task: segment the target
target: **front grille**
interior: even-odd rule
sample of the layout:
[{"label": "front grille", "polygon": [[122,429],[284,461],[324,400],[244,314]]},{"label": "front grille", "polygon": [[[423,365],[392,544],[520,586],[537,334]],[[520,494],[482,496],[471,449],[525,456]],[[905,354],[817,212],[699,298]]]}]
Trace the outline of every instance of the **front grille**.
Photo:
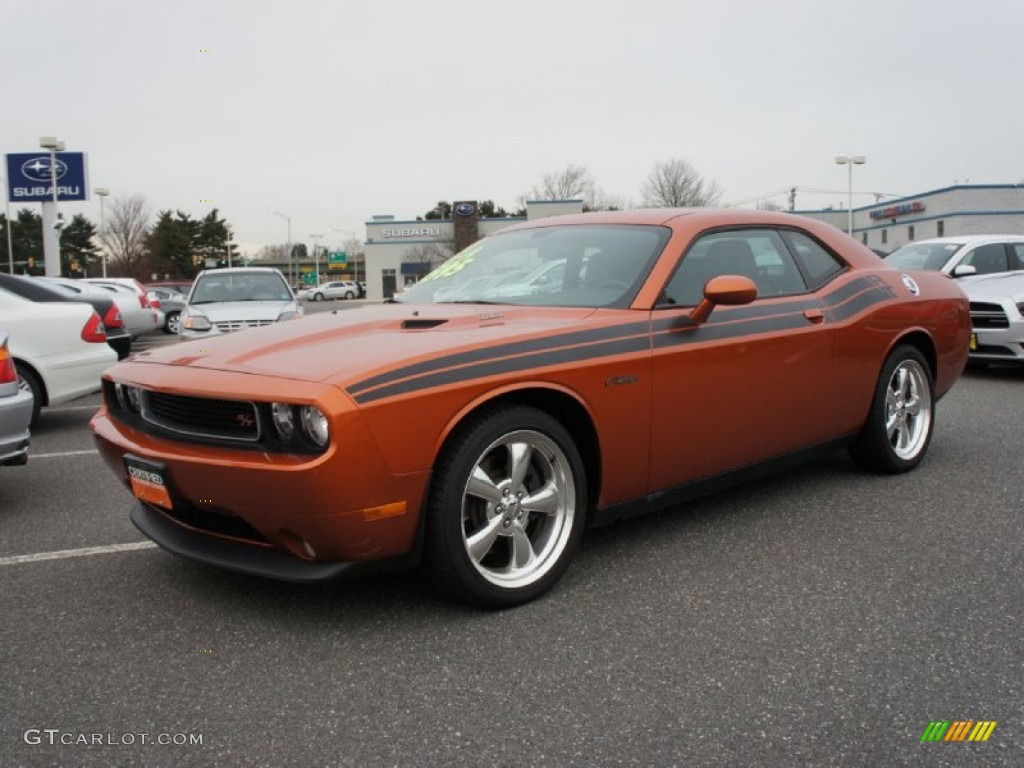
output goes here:
[{"label": "front grille", "polygon": [[197,437],[246,442],[257,442],[260,437],[260,416],[255,404],[251,402],[183,396],[142,390],[142,416],[144,420],[169,431]]},{"label": "front grille", "polygon": [[270,320],[250,320],[246,321],[225,321],[213,323],[220,332],[232,332],[250,328],[261,327],[271,325],[276,321]]},{"label": "front grille", "polygon": [[999,304],[980,302],[970,302],[970,313],[972,321],[972,325],[976,328],[1005,328],[1009,326],[1009,320],[1005,311]]}]

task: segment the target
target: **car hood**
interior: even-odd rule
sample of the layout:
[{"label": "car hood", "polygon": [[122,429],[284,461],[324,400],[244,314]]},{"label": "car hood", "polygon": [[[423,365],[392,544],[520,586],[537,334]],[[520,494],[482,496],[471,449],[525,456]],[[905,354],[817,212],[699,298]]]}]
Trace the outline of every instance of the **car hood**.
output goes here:
[{"label": "car hood", "polygon": [[989,300],[1010,299],[1016,302],[1024,301],[1024,270],[994,275],[977,277],[958,282],[971,300]]},{"label": "car hood", "polygon": [[189,309],[201,312],[209,318],[211,322],[229,321],[276,320],[280,313],[294,307],[294,301],[238,301],[228,302],[190,305]]},{"label": "car hood", "polygon": [[389,305],[319,313],[261,328],[226,334],[144,351],[133,358],[135,362],[266,375],[297,380],[330,383],[342,388],[414,363],[435,359],[441,355],[592,327],[595,313],[606,317],[606,323],[614,325],[636,317],[626,310],[597,310],[590,308],[550,308],[443,304]]}]

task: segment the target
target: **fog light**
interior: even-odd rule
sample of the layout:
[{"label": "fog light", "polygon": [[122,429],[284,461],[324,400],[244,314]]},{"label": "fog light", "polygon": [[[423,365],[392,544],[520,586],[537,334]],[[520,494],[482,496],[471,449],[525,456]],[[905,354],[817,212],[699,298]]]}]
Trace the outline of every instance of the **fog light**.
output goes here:
[{"label": "fog light", "polygon": [[271,404],[272,419],[274,426],[279,438],[286,443],[291,440],[294,434],[294,415],[292,407],[288,404],[275,402]]},{"label": "fog light", "polygon": [[302,406],[301,411],[301,419],[304,432],[318,448],[323,448],[327,445],[329,438],[329,431],[327,419],[323,412],[315,406]]}]

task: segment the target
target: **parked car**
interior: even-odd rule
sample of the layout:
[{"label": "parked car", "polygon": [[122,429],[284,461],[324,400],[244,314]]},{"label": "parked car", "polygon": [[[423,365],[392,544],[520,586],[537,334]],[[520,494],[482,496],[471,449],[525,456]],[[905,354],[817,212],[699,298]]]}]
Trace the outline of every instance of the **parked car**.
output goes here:
[{"label": "parked car", "polygon": [[187,302],[187,296],[174,289],[161,287],[150,288],[147,294],[151,305],[162,312],[164,317],[163,329],[166,334],[178,334],[180,327],[179,317]]},{"label": "parked car", "polygon": [[111,282],[95,282],[90,279],[75,279],[59,277],[46,277],[41,279],[61,284],[80,294],[92,291],[113,299],[118,306],[125,328],[133,339],[161,327],[163,321],[159,311],[149,306],[148,299],[143,303],[134,287]]},{"label": "parked car", "polygon": [[180,317],[179,336],[185,339],[206,338],[213,335],[269,325],[302,316],[303,311],[280,271],[276,269],[263,267],[241,267],[203,271],[197,277]]},{"label": "parked car", "polygon": [[20,387],[16,367],[8,348],[8,332],[0,328],[0,466],[24,465],[27,461],[30,438],[30,424],[33,412],[33,399],[31,391]]},{"label": "parked car", "polygon": [[973,330],[971,335],[969,360],[972,365],[981,366],[993,363],[1024,364],[1024,270],[1011,273],[991,275],[964,282],[962,286],[969,299]]},{"label": "parked car", "polygon": [[922,270],[939,271],[957,278],[991,274],[1024,269],[1024,236],[1014,235],[977,235],[969,236],[934,238],[910,243],[890,253],[885,259],[894,268],[904,270]]},{"label": "parked car", "polygon": [[360,285],[353,281],[332,281],[317,286],[304,289],[300,298],[315,301],[342,299],[354,299],[360,296]]},{"label": "parked car", "polygon": [[[928,451],[935,424],[935,402],[952,388],[966,362],[970,323],[967,300],[957,284],[938,273],[900,273],[831,225],[781,212],[688,210],[607,212],[554,217],[513,225],[452,257],[403,294],[402,302],[316,315],[249,334],[149,351],[117,365],[104,376],[104,405],[90,423],[109,469],[136,495],[130,517],[143,533],[171,552],[236,570],[295,581],[315,581],[368,570],[413,566],[424,556],[438,586],[467,602],[503,607],[533,599],[552,586],[567,569],[586,526],[660,507],[846,446],[859,466],[892,474],[914,469]],[[560,286],[500,303],[435,303],[434,295],[478,276],[564,260]]]},{"label": "parked car", "polygon": [[4,274],[0,273],[0,286],[26,299],[39,302],[80,302],[90,304],[102,319],[108,344],[117,354],[120,360],[130,355],[131,337],[125,328],[117,305],[113,299],[98,292],[90,291],[79,293],[60,283],[48,282],[38,278]]},{"label": "parked car", "polygon": [[90,305],[78,302],[58,303],[37,303],[18,296],[0,286],[0,325],[10,333],[9,352],[14,360],[21,388],[32,393],[33,401],[32,425],[37,422],[41,407],[56,405],[99,390],[101,373],[117,360],[117,353],[107,345],[105,331],[101,318]]}]

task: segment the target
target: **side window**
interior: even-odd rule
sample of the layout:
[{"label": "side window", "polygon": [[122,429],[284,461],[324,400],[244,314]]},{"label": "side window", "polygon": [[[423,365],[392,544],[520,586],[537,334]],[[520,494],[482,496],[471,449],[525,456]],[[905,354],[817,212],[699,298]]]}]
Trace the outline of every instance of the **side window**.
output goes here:
[{"label": "side window", "polygon": [[1015,258],[1015,264],[1013,258],[1011,258],[1010,270],[1020,270],[1024,269],[1024,243],[1009,243],[1012,257],[1016,257]]},{"label": "side window", "polygon": [[702,299],[705,283],[714,277],[725,274],[747,276],[757,285],[759,299],[804,292],[806,286],[788,250],[775,230],[753,229],[717,232],[702,236],[690,247],[666,288],[662,299],[664,303],[688,306],[696,305]]},{"label": "side window", "polygon": [[966,255],[961,263],[975,267],[978,274],[989,274],[1008,270],[1006,249],[1002,243],[992,243],[979,246]]},{"label": "side window", "polygon": [[783,237],[802,266],[811,288],[816,289],[822,286],[837,274],[843,271],[845,265],[836,257],[817,242],[805,234],[797,231],[787,230],[782,233]]}]

